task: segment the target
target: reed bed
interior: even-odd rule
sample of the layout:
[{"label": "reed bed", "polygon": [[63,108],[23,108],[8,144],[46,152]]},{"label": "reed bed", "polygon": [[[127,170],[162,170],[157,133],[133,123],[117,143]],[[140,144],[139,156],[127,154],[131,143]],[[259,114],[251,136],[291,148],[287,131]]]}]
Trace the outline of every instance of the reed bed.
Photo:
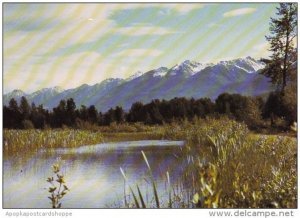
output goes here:
[{"label": "reed bed", "polygon": [[22,153],[28,151],[36,151],[40,149],[49,148],[58,148],[77,147],[83,145],[88,145],[101,143],[103,140],[103,135],[99,132],[95,132],[84,130],[65,129],[45,130],[9,130],[5,129],[3,132],[3,146],[4,154],[13,154]]},{"label": "reed bed", "polygon": [[297,139],[285,136],[251,134],[246,125],[229,119],[224,118],[219,120],[213,119],[198,119],[193,122],[184,122],[180,124],[172,124],[164,128],[163,138],[174,140],[178,139],[186,141],[186,145],[182,152],[181,158],[187,163],[184,170],[184,174],[179,178],[180,188],[174,189],[171,198],[163,203],[161,199],[157,200],[167,207],[170,202],[173,207],[187,208],[191,207],[208,208],[297,208]]}]

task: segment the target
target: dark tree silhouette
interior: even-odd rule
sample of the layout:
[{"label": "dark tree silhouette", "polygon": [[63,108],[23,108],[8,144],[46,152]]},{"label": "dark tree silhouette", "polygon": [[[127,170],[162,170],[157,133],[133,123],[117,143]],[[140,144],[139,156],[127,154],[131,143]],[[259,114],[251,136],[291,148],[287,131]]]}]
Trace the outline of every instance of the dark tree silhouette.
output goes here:
[{"label": "dark tree silhouette", "polygon": [[10,128],[14,128],[19,129],[17,128],[22,128],[22,114],[18,106],[18,105],[17,101],[13,98],[12,98],[9,103],[9,107],[8,108],[9,114],[6,118],[8,119],[8,121]]},{"label": "dark tree silhouette", "polygon": [[98,113],[94,105],[91,105],[87,110],[88,117],[88,121],[91,123],[96,124],[98,123]]},{"label": "dark tree silhouette", "polygon": [[31,112],[31,108],[26,98],[27,97],[22,96],[20,102],[20,111],[22,115],[22,119],[24,119],[28,120]]},{"label": "dark tree silhouette", "polygon": [[118,106],[115,108],[115,118],[117,123],[123,123],[125,120],[125,113],[122,107]]},{"label": "dark tree silhouette", "polygon": [[270,35],[266,37],[270,44],[270,50],[272,53],[269,60],[263,60],[267,64],[266,67],[262,72],[263,74],[270,78],[272,83],[277,84],[283,94],[289,79],[291,78],[292,70],[297,59],[297,53],[294,42],[297,36],[297,3],[280,3],[280,5],[277,9],[276,18],[271,18],[270,27]]},{"label": "dark tree silhouette", "polygon": [[129,112],[129,121],[132,122],[144,122],[146,117],[146,114],[144,110],[144,106],[143,103],[139,102],[135,102],[137,103],[132,104],[131,108]]},{"label": "dark tree silhouette", "polygon": [[[87,107],[83,105],[77,110],[76,105],[72,98],[60,101],[58,105],[51,111],[44,109],[42,105],[36,106],[33,102],[30,107],[25,97],[21,99],[20,108],[14,99],[11,99],[9,106],[4,106],[3,111],[3,122],[4,128],[34,128],[42,129],[46,127],[59,128],[66,126],[73,128],[89,128],[95,125],[109,125],[114,122],[118,124],[126,122],[139,122],[152,125],[160,125],[164,123],[170,123],[174,121],[192,120],[196,117],[218,116],[218,114],[224,114],[253,126],[259,123],[261,112],[264,107],[264,102],[255,98],[243,96],[236,94],[222,93],[216,100],[216,104],[207,98],[195,99],[189,99],[182,97],[169,100],[160,100],[156,99],[147,104],[139,102],[134,103],[131,108],[127,113],[119,106],[110,109],[104,113],[98,112],[94,105]],[[280,113],[273,104],[271,98],[267,104],[276,111],[272,112],[281,116],[294,113],[295,108],[282,107]],[[265,111],[265,117],[268,117],[268,111]],[[288,100],[283,104],[288,106]]]},{"label": "dark tree silhouette", "polygon": [[52,115],[53,121],[53,126],[56,127],[62,127],[62,126],[67,124],[66,120],[67,116],[66,111],[66,102],[65,100],[61,100],[58,106],[54,108],[53,109],[53,117]]}]

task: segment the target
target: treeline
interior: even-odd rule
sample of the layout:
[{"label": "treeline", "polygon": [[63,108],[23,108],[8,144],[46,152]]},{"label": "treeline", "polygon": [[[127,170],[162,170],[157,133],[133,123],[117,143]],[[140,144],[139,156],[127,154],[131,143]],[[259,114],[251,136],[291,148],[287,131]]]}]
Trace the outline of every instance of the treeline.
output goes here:
[{"label": "treeline", "polygon": [[218,96],[214,103],[210,98],[193,99],[189,99],[182,97],[169,100],[154,100],[147,104],[139,102],[134,103],[127,113],[119,106],[109,109],[106,113],[98,112],[94,105],[88,107],[84,106],[77,108],[73,99],[61,100],[59,104],[51,111],[47,110],[41,105],[37,106],[33,103],[29,104],[26,98],[23,95],[19,105],[15,99],[11,99],[8,106],[4,106],[3,111],[3,127],[11,129],[24,129],[35,128],[39,129],[48,128],[60,128],[64,127],[79,128],[84,128],[90,125],[106,126],[112,123],[132,123],[139,122],[150,125],[167,123],[184,120],[190,120],[195,117],[199,117],[203,118],[209,116],[217,117],[225,115],[237,120],[244,122],[252,129],[259,128],[267,121],[271,120],[271,125],[276,125],[276,120],[281,119],[287,127],[297,119],[297,105],[296,107],[288,101],[284,103],[284,98],[276,92],[272,92],[265,102],[262,97],[250,97],[237,94],[232,94],[224,93]]}]

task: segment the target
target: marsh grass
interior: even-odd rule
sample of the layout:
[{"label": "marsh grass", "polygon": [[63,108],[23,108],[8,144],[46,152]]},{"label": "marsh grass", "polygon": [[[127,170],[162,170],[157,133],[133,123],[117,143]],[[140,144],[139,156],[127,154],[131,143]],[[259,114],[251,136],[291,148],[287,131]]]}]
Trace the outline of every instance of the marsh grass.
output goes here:
[{"label": "marsh grass", "polygon": [[159,132],[155,131],[153,132],[131,132],[133,133],[125,132],[115,132],[117,133],[111,132],[106,132],[102,133],[103,137],[103,140],[109,142],[129,141],[148,140],[159,140],[164,139],[164,135],[163,132]]},{"label": "marsh grass", "polygon": [[[147,166],[151,181],[152,186],[153,194],[155,201],[156,208],[160,208],[160,205],[159,198],[156,186],[156,183],[153,175],[152,170],[149,163],[146,154],[143,152],[145,151],[141,151],[143,158]],[[136,208],[140,208],[140,203],[142,206],[142,208],[147,208],[144,198],[138,184],[136,184],[136,187],[138,194],[140,202],[138,199],[130,184],[128,184],[129,189],[132,196],[134,200],[134,204]],[[128,183],[128,180],[126,175],[122,168],[120,167],[121,174],[123,175],[124,181],[126,183]],[[126,197],[126,190],[125,192],[126,186],[124,186],[124,191],[125,207],[126,207],[130,206],[125,202],[127,202]]]},{"label": "marsh grass", "polygon": [[[194,124],[188,123],[176,127],[176,132],[169,128],[167,134],[170,139],[176,138],[180,135],[188,142],[183,156],[188,156],[190,161],[187,167],[185,180],[199,196],[199,198],[205,198],[204,202],[195,205],[200,207],[245,208],[257,208],[276,207],[283,208],[296,207],[297,203],[297,175],[296,171],[297,151],[297,144],[295,138],[280,136],[276,136],[254,135],[249,132],[246,125],[227,119],[216,120],[210,119],[204,120],[197,120]],[[192,177],[196,178],[194,182],[190,181]]]},{"label": "marsh grass", "polygon": [[[183,122],[179,124],[164,125],[163,139],[178,140],[186,140],[186,145],[181,153],[181,157],[185,162],[184,174],[179,179],[179,188],[172,184],[173,195],[169,197],[168,202],[158,198],[155,185],[153,188],[153,195],[157,197],[156,202],[166,205],[183,208],[191,207],[212,208],[297,208],[297,143],[295,138],[277,135],[268,135],[252,134],[248,129],[246,125],[226,118],[220,119],[197,119],[192,122]],[[151,172],[151,167],[144,152],[142,152],[144,159],[149,171]]]},{"label": "marsh grass", "polygon": [[160,208],[159,198],[158,196],[155,180],[153,175],[152,170],[148,161],[147,157],[144,152],[145,151],[141,151],[143,157],[146,164],[147,165],[151,180],[153,189],[153,191],[155,199],[156,207],[159,208]]},{"label": "marsh grass", "polygon": [[150,125],[145,125],[141,123],[137,122],[138,123],[120,123],[118,124],[114,122],[107,126],[100,126],[99,125],[98,130],[104,133],[133,133],[152,132],[157,132],[161,129],[163,129],[163,126],[158,125],[148,126]]},{"label": "marsh grass", "polygon": [[89,145],[101,143],[103,140],[103,135],[99,132],[95,132],[84,130],[66,129],[44,130],[10,130],[4,129],[3,140],[3,149],[5,155],[27,152],[28,151],[36,151],[40,149],[51,148],[77,147],[84,145]]}]

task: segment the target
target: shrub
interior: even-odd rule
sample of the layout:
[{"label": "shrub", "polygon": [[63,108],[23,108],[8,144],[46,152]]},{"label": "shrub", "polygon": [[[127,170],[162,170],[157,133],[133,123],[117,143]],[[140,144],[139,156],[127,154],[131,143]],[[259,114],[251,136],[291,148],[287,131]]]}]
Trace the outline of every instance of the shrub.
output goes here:
[{"label": "shrub", "polygon": [[22,121],[23,130],[24,129],[34,129],[34,127],[33,123],[29,120],[26,120]]},{"label": "shrub", "polygon": [[61,208],[62,206],[61,199],[66,195],[69,190],[70,189],[66,186],[64,176],[60,173],[60,169],[59,165],[55,164],[53,166],[53,170],[54,176],[50,177],[46,180],[50,185],[51,186],[47,189],[50,194],[49,198],[51,202],[52,208]]},{"label": "shrub", "polygon": [[297,121],[297,96],[295,91],[291,88],[287,88],[284,94],[280,92],[274,92],[270,93],[264,108],[264,117],[266,118],[270,118],[271,120],[271,125],[275,126],[275,122],[274,119],[277,117],[282,118],[286,123],[285,122],[285,127],[289,127],[292,123]]}]

